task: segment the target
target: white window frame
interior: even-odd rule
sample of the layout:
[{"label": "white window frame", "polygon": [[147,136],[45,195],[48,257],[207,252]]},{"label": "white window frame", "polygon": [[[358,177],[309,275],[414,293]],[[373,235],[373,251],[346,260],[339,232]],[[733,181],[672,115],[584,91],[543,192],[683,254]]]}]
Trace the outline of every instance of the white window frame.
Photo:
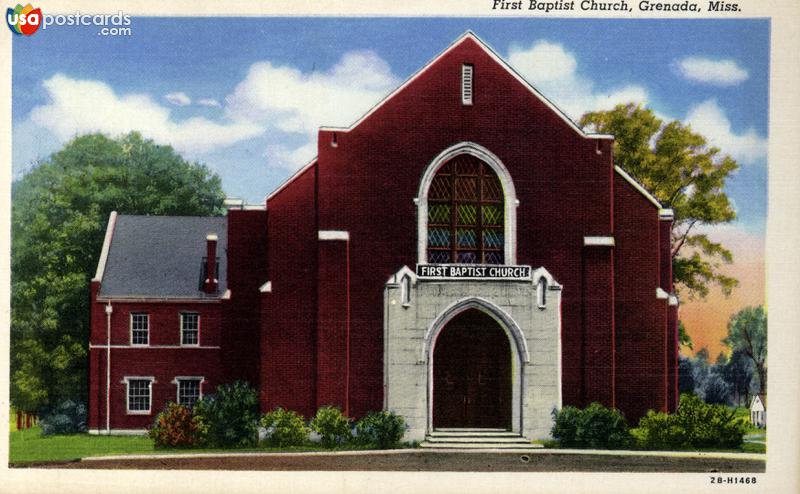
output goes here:
[{"label": "white window frame", "polygon": [[[138,346],[145,347],[150,345],[150,333],[149,312],[131,312],[129,319],[129,340],[131,346]],[[146,325],[146,343],[134,343],[134,320],[135,316],[144,316]]]},{"label": "white window frame", "polygon": [[[153,385],[156,381],[154,376],[125,376],[122,382],[125,384],[126,415],[151,415],[153,406]],[[149,394],[148,403],[149,406],[147,410],[130,410],[130,387],[131,381],[148,381],[148,390]]]},{"label": "white window frame", "polygon": [[181,382],[198,381],[198,387],[199,393],[197,402],[203,398],[203,383],[205,382],[205,378],[202,376],[176,376],[172,382],[172,383],[176,385],[176,403],[181,404],[180,399],[180,386]]},{"label": "white window frame", "polygon": [[[193,347],[199,347],[200,345],[201,321],[200,312],[185,311],[180,313],[180,346]],[[184,343],[184,334],[185,330],[184,325],[185,316],[189,315],[196,316],[197,320],[196,339],[196,343]]]},{"label": "white window frame", "polygon": [[428,264],[427,254],[428,222],[428,193],[432,182],[436,174],[443,164],[458,155],[466,154],[476,157],[485,163],[495,172],[502,186],[504,197],[504,265],[516,265],[517,227],[516,211],[519,204],[512,179],[507,169],[497,156],[484,147],[472,142],[461,142],[441,152],[428,166],[423,174],[417,196],[414,200],[417,206],[418,246],[418,264]]},{"label": "white window frame", "polygon": [[474,65],[465,63],[462,64],[461,83],[461,93],[462,105],[469,106],[473,105],[474,87]]}]

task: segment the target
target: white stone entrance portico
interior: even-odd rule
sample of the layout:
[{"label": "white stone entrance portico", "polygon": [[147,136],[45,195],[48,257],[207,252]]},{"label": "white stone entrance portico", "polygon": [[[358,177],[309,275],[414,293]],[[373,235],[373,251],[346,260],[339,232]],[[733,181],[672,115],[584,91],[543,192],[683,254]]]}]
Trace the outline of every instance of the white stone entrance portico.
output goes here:
[{"label": "white stone entrance portico", "polygon": [[403,267],[386,284],[384,294],[384,408],[402,415],[409,425],[405,440],[421,440],[434,429],[434,353],[438,338],[451,321],[468,311],[479,311],[494,320],[508,338],[511,352],[510,376],[511,394],[510,407],[510,430],[530,439],[549,438],[552,424],[551,410],[561,407],[561,330],[560,309],[561,287],[544,268],[535,269],[528,280],[495,279],[435,279],[419,277],[409,267]]}]

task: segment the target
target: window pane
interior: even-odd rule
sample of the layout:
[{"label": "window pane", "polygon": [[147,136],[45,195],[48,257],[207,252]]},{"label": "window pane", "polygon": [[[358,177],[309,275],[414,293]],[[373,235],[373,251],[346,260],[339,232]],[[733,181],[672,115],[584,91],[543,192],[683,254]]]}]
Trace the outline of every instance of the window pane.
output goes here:
[{"label": "window pane", "polygon": [[450,204],[432,204],[429,209],[429,216],[428,220],[430,224],[445,224],[449,225],[451,221],[451,208]]},{"label": "window pane", "polygon": [[178,381],[178,402],[182,405],[191,407],[200,399],[200,379],[182,379]]},{"label": "window pane", "polygon": [[496,229],[487,229],[483,231],[483,244],[484,248],[493,249],[502,248],[503,244],[503,234],[500,230]]},{"label": "window pane", "polygon": [[144,379],[135,379],[128,381],[128,410],[133,412],[136,411],[150,411],[150,380]]},{"label": "window pane", "polygon": [[135,313],[131,315],[131,343],[137,345],[147,345],[149,338],[149,320],[147,314]]},{"label": "window pane", "polygon": [[498,252],[486,252],[484,258],[484,263],[489,264],[504,264],[504,257],[503,252],[496,251]]},{"label": "window pane", "polygon": [[450,232],[449,228],[430,228],[428,234],[428,243],[430,247],[450,247],[451,240],[450,237]]},{"label": "window pane", "polygon": [[474,201],[478,200],[478,195],[477,178],[471,177],[459,177],[457,176],[455,180],[455,190],[456,200],[461,200]]},{"label": "window pane", "polygon": [[459,204],[457,208],[457,223],[460,225],[477,225],[477,207],[472,204]]},{"label": "window pane", "polygon": [[478,259],[477,253],[468,251],[466,252],[458,252],[458,263],[477,263]]},{"label": "window pane", "polygon": [[477,247],[477,234],[476,230],[472,229],[466,229],[460,228],[457,230],[458,248],[473,248]]},{"label": "window pane", "polygon": [[503,210],[501,206],[495,204],[491,204],[482,206],[483,222],[485,226],[501,226],[503,222]]},{"label": "window pane", "polygon": [[451,255],[450,251],[438,251],[430,250],[428,254],[428,262],[436,264],[445,263],[451,263]]},{"label": "window pane", "polygon": [[193,345],[198,344],[199,338],[199,314],[187,313],[181,316],[182,325],[181,332],[181,343],[185,345]]}]

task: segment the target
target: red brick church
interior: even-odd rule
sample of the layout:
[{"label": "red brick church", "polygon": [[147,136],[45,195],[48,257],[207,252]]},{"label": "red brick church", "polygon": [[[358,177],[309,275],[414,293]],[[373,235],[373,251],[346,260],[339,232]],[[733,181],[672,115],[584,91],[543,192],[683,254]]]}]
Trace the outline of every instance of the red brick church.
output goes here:
[{"label": "red brick church", "polygon": [[677,404],[677,299],[673,294],[670,249],[671,214],[612,158],[613,136],[586,134],[471,32],[464,35],[348,128],[320,128],[317,156],[255,207],[229,200],[227,216],[206,218],[111,215],[92,290],[89,429],[95,433],[142,432],[169,400],[190,404],[222,384],[244,379],[258,389],[262,411],[281,406],[311,417],[319,406],[336,405],[353,418],[373,410],[390,409],[404,416],[410,426],[405,439],[420,439],[440,428],[499,428],[529,439],[549,436],[552,408],[598,402],[619,408],[634,421],[649,409],[674,410]]}]

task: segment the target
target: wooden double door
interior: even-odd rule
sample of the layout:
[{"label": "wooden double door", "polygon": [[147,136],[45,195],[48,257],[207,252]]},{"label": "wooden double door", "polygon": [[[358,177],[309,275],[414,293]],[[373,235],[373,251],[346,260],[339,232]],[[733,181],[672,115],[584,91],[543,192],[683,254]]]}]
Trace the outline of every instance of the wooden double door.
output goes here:
[{"label": "wooden double door", "polygon": [[461,313],[448,323],[436,340],[433,358],[433,428],[494,428],[511,429],[512,385],[511,347],[507,335],[493,318],[478,310],[472,309]]}]

